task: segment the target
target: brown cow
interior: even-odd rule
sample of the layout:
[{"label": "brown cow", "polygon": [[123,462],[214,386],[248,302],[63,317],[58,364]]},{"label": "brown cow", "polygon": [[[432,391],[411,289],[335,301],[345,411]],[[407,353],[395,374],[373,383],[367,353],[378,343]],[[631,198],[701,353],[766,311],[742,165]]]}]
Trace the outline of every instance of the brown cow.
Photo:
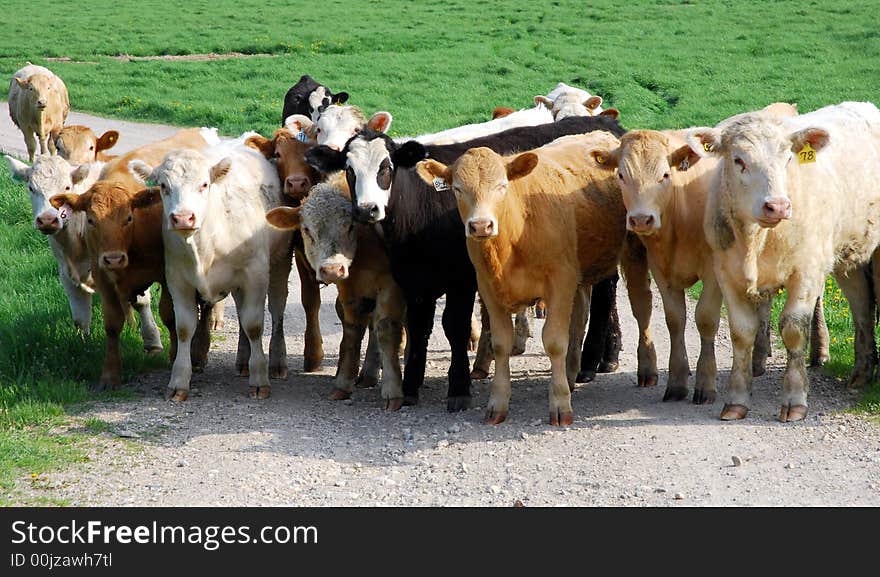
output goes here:
[{"label": "brown cow", "polygon": [[82,164],[96,162],[107,162],[116,158],[117,156],[103,152],[113,147],[118,142],[119,134],[117,130],[108,130],[98,138],[90,127],[79,125],[71,125],[63,128],[55,139],[55,144],[58,154],[73,164]]},{"label": "brown cow", "polygon": [[455,192],[461,217],[465,225],[468,253],[476,271],[480,293],[489,311],[496,368],[486,415],[487,423],[501,423],[507,416],[510,391],[509,355],[514,338],[509,314],[543,297],[548,307],[542,338],[551,361],[550,424],[571,425],[573,418],[570,393],[579,363],[580,341],[570,338],[583,330],[584,299],[578,295],[579,289],[615,275],[619,261],[622,265],[633,310],[639,325],[639,384],[650,385],[657,383],[656,357],[650,335],[651,296],[645,254],[630,254],[625,225],[625,208],[613,173],[592,155],[595,149],[616,146],[618,140],[610,133],[598,131],[583,135],[566,136],[533,151],[503,158],[488,148],[472,148],[449,167],[430,159],[418,164],[418,173],[429,183],[440,177]]}]

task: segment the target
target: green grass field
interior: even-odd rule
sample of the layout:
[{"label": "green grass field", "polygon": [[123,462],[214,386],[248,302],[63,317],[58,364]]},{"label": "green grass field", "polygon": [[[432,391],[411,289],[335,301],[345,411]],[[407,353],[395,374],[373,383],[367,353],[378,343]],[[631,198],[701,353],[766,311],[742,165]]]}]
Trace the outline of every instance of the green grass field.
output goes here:
[{"label": "green grass field", "polygon": [[[210,125],[229,135],[252,129],[268,134],[278,125],[284,93],[305,72],[336,90],[347,90],[365,111],[388,110],[394,115],[393,135],[422,133],[485,119],[496,105],[525,107],[560,81],[585,87],[621,111],[621,123],[628,128],[672,128],[715,123],[727,116],[782,100],[798,103],[802,112],[845,100],[880,100],[880,33],[876,25],[876,3],[866,0],[831,4],[814,0],[772,2],[671,0],[656,2],[507,1],[426,3],[413,1],[325,2],[316,5],[269,3],[253,6],[227,0],[176,2],[7,0],[4,4],[4,34],[0,35],[0,76],[8,77],[28,60],[50,67],[67,82],[73,108],[108,116],[189,126]],[[0,170],[0,411],[0,491],[10,490],[12,479],[82,457],[84,451],[69,437],[47,434],[70,407],[92,399],[86,384],[97,378],[103,352],[100,312],[88,339],[75,333],[47,242],[30,225],[30,210],[23,186],[12,183],[4,164]],[[826,290],[827,318],[833,334],[831,372],[845,375],[852,363],[851,324],[845,304],[832,283]],[[129,374],[161,365],[165,360],[144,358],[136,332],[127,328],[124,341],[124,365]],[[253,57],[208,61],[122,61],[115,56],[183,55],[239,52]],[[880,391],[875,386],[860,406],[880,413]],[[84,430],[99,433],[105,426],[93,421]]]}]

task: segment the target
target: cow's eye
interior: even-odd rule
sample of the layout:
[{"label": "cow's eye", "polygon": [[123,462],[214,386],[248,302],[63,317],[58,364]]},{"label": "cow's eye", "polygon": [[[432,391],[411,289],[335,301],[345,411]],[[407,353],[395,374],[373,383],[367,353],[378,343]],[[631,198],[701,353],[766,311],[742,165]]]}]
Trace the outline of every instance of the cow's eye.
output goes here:
[{"label": "cow's eye", "polygon": [[30,185],[28,186],[30,193],[35,194],[36,194],[36,191],[34,187]]},{"label": "cow's eye", "polygon": [[624,180],[624,176],[622,172],[618,172],[618,176],[621,182],[625,181]]},{"label": "cow's eye", "polygon": [[316,134],[321,134],[323,132],[321,128],[317,128],[316,130]]},{"label": "cow's eye", "polygon": [[747,168],[745,162],[740,158],[736,157],[735,159],[734,157],[734,163],[738,166],[739,166],[742,173],[746,172]]},{"label": "cow's eye", "polygon": [[126,222],[126,224],[130,224],[133,220],[133,215],[130,214],[127,219]]},{"label": "cow's eye", "polygon": [[71,186],[69,185],[68,184],[65,188],[65,191],[69,191],[71,190]]},{"label": "cow's eye", "polygon": [[309,228],[304,226],[301,229],[304,234],[310,237],[311,237],[311,233]]},{"label": "cow's eye", "polygon": [[203,182],[200,187],[200,190],[204,191],[205,190],[208,188],[208,184],[207,182]]},{"label": "cow's eye", "polygon": [[94,150],[94,145],[90,146],[89,148],[90,152],[92,150]]},{"label": "cow's eye", "polygon": [[663,180],[668,180],[670,177],[670,175],[667,171],[663,176]]},{"label": "cow's eye", "polygon": [[95,223],[94,219],[90,216],[87,218],[87,222],[89,226],[94,226],[95,224]]}]

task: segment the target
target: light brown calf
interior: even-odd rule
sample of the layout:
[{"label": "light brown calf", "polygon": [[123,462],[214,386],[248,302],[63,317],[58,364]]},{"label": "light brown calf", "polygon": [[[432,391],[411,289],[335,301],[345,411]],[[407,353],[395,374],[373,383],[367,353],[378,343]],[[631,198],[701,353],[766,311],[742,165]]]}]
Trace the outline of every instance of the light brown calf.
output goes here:
[{"label": "light brown calf", "polygon": [[55,139],[55,145],[59,155],[75,165],[96,162],[107,162],[117,157],[116,155],[107,154],[103,151],[110,149],[117,144],[119,136],[118,131],[110,130],[97,137],[89,127],[81,125],[71,125],[63,128]]},{"label": "light brown calf", "polygon": [[47,68],[27,63],[27,65],[15,72],[10,82],[8,102],[10,116],[14,124],[22,131],[28,153],[29,161],[33,163],[38,138],[40,149],[40,154],[55,153],[55,138],[62,128],[70,109],[68,91],[63,81]]}]

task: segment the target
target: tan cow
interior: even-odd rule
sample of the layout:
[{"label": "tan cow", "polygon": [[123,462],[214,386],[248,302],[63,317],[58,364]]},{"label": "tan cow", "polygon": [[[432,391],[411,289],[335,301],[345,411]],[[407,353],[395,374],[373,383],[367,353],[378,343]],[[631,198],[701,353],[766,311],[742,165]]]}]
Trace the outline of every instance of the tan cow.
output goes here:
[{"label": "tan cow", "polygon": [[28,63],[14,74],[10,82],[9,95],[9,113],[14,124],[22,131],[27,149],[30,163],[34,160],[37,140],[39,140],[40,154],[55,153],[56,149],[54,141],[62,128],[70,109],[69,99],[67,89],[63,81],[47,68]]},{"label": "tan cow", "polygon": [[714,268],[727,306],[734,352],[727,401],[720,417],[725,420],[744,418],[748,411],[752,376],[748,364],[759,323],[755,305],[782,286],[789,292],[780,319],[780,331],[788,353],[779,418],[782,422],[801,420],[806,416],[809,379],[805,369],[805,349],[813,306],[823,290],[825,275],[832,271],[848,299],[856,329],[856,359],[849,385],[860,386],[872,381],[877,363],[871,310],[873,302],[865,268],[880,241],[880,111],[873,104],[847,102],[796,117],[782,118],[763,112],[738,115],[712,128],[695,128],[688,133],[688,145],[700,157],[718,157],[721,163],[710,194],[704,225],[707,238],[714,251]]},{"label": "tan cow", "polygon": [[487,148],[472,148],[448,167],[432,159],[418,164],[419,175],[429,183],[440,177],[453,189],[466,232],[468,253],[476,271],[480,293],[489,311],[496,368],[486,415],[487,423],[501,423],[507,416],[510,391],[509,355],[514,340],[510,314],[542,297],[548,306],[542,337],[552,370],[549,400],[551,425],[569,425],[573,419],[570,396],[579,363],[580,342],[569,337],[583,330],[584,299],[575,299],[580,285],[591,285],[615,274],[619,261],[622,265],[633,310],[639,325],[639,384],[656,384],[656,358],[650,336],[651,296],[645,255],[631,255],[628,250],[624,204],[613,172],[595,160],[594,150],[616,147],[619,141],[610,133],[599,131],[587,134],[562,137],[539,149],[503,158]]},{"label": "tan cow", "polygon": [[79,164],[92,163],[97,161],[107,162],[117,157],[115,155],[111,155],[104,152],[117,144],[120,134],[115,130],[108,130],[99,137],[87,126],[79,125],[71,125],[63,128],[55,139],[55,144],[58,154],[73,164]]}]

